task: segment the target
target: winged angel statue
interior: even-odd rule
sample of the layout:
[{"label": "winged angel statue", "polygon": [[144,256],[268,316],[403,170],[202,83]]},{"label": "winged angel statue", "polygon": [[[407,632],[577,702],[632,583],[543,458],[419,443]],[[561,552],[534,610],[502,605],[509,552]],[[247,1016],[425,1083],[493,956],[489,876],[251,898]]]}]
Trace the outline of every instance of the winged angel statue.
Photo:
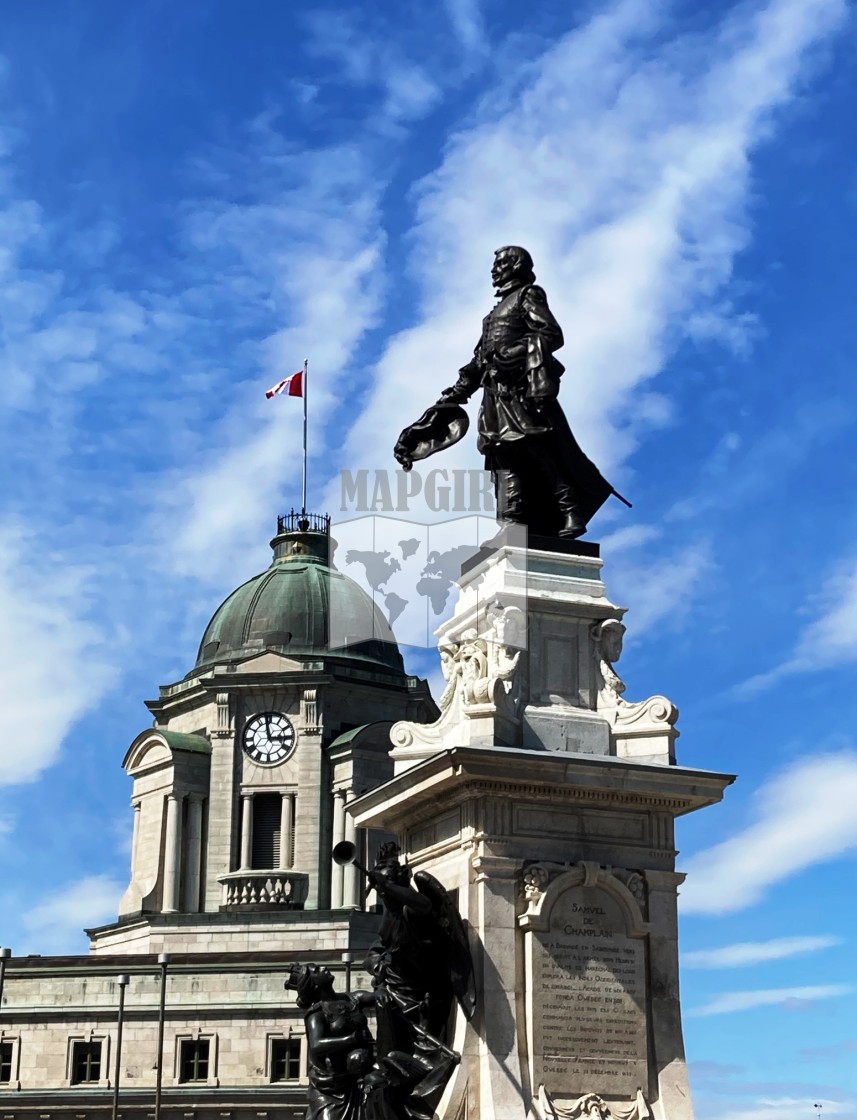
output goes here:
[{"label": "winged angel statue", "polygon": [[[373,990],[336,995],[331,972],[313,965],[294,966],[285,986],[297,989],[299,1007],[304,1008],[309,1050],[309,1088],[307,1120],[430,1120],[459,1055],[447,1045],[447,1032],[453,1005],[456,999],[468,1021],[474,1015],[476,1004],[472,962],[465,927],[450,895],[434,876],[401,863],[397,844],[383,844],[371,872],[358,866],[385,905],[378,938],[363,965],[372,978]],[[353,846],[344,841],[334,853],[339,862],[355,862]],[[373,1040],[364,1010],[374,1005],[377,1037]]]}]

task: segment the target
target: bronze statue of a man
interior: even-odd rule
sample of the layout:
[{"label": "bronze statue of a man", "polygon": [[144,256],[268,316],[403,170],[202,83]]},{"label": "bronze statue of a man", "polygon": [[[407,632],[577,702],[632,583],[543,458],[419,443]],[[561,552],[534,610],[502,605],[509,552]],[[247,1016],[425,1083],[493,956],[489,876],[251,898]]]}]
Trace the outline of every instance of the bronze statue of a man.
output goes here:
[{"label": "bronze statue of a man", "polygon": [[557,398],[563,366],[553,354],[564,345],[562,332],[548,306],[544,290],[536,284],[531,255],[520,246],[505,246],[496,252],[491,274],[498,302],[484,319],[482,333],[471,361],[460,370],[459,378],[416,423],[402,432],[393,453],[407,471],[415,459],[423,458],[459,440],[467,429],[467,416],[460,407],[480,386],[484,393],[479,414],[477,448],[484,454],[486,466],[494,476],[499,519],[526,524],[533,534],[574,540],[585,532],[589,520],[611,494],[617,494],[577,444]]}]

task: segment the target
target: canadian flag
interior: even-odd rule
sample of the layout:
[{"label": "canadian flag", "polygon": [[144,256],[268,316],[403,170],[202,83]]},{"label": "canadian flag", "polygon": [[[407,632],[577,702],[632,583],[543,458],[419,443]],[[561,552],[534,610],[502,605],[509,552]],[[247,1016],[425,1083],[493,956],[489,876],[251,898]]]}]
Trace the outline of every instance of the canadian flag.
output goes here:
[{"label": "canadian flag", "polygon": [[303,370],[301,370],[283,379],[267,391],[265,395],[267,399],[271,399],[273,396],[285,393],[286,395],[294,397],[303,397]]}]

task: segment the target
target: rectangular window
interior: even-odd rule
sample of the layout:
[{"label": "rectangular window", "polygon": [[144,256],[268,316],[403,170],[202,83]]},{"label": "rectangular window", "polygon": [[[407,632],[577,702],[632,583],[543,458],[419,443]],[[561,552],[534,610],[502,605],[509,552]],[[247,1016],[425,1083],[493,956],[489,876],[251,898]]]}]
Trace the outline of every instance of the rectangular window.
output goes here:
[{"label": "rectangular window", "polygon": [[278,793],[272,794],[256,794],[253,798],[252,865],[254,869],[274,869],[280,867],[280,839],[282,808],[282,796]]},{"label": "rectangular window", "polygon": [[72,1043],[71,1083],[75,1085],[82,1084],[97,1083],[101,1077],[102,1041],[76,1041]]},{"label": "rectangular window", "polygon": [[0,1084],[6,1084],[10,1083],[12,1079],[13,1057],[13,1044],[10,1042],[2,1042],[0,1045]]},{"label": "rectangular window", "polygon": [[301,1038],[271,1039],[271,1082],[297,1081],[300,1076]]},{"label": "rectangular window", "polygon": [[180,1041],[179,1066],[179,1081],[183,1083],[194,1082],[204,1082],[208,1080],[209,1072],[210,1039],[185,1039]]}]

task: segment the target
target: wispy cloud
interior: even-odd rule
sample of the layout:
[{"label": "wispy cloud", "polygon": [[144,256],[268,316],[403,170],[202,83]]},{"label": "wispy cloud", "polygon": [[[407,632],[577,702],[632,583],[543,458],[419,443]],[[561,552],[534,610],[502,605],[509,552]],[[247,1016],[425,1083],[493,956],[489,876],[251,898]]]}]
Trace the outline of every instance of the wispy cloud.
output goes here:
[{"label": "wispy cloud", "polygon": [[21,923],[30,936],[32,951],[57,954],[84,952],[87,945],[83,930],[115,919],[119,900],[124,887],[104,874],[84,878],[58,889],[48,901],[43,902],[22,914]]},{"label": "wispy cloud", "polygon": [[800,936],[777,938],[762,942],[743,942],[712,949],[694,950],[682,954],[682,965],[687,968],[710,969],[746,967],[815,952],[841,944],[843,938],[827,935],[814,936]]},{"label": "wispy cloud", "polygon": [[850,994],[855,989],[848,985],[817,985],[807,986],[723,993],[700,1007],[690,1009],[686,1014],[691,1017],[701,1017],[733,1013],[768,1006],[776,1005],[798,1010],[821,1001]]},{"label": "wispy cloud", "polygon": [[806,609],[817,615],[801,632],[789,656],[770,670],[752,677],[735,690],[740,695],[753,695],[785,678],[796,674],[821,671],[833,666],[851,663],[857,660],[857,561],[848,560],[827,580],[820,593],[812,598]]},{"label": "wispy cloud", "polygon": [[831,1058],[848,1057],[857,1053],[857,1038],[852,1038],[824,1046],[801,1048],[800,1053],[805,1056],[812,1058]]},{"label": "wispy cloud", "polygon": [[487,45],[485,25],[481,9],[480,0],[444,0],[444,4],[454,31],[459,41],[466,51],[473,52],[482,52]]},{"label": "wispy cloud", "polygon": [[645,550],[622,549],[613,561],[613,552],[604,552],[611,556],[610,573],[610,589],[620,602],[632,604],[629,620],[629,636],[632,640],[640,638],[655,624],[668,620],[669,625],[674,625],[683,619],[706,575],[711,572],[714,565],[710,546],[705,542],[699,542],[666,552],[662,543],[657,553],[646,554]]},{"label": "wispy cloud", "polygon": [[761,900],[772,886],[809,867],[857,848],[857,815],[853,812],[857,797],[857,751],[845,750],[802,759],[765,783],[754,796],[751,823],[724,842],[689,858],[684,865],[688,877],[681,891],[680,901],[683,913],[722,914],[741,910]]},{"label": "wispy cloud", "polygon": [[42,546],[16,524],[0,525],[0,693],[5,731],[0,744],[0,785],[30,781],[54,761],[65,734],[89,706],[102,697],[116,675],[105,658],[106,633],[89,618],[92,571],[66,564],[58,543],[49,553],[41,552]]},{"label": "wispy cloud", "polygon": [[[367,26],[371,21],[368,10],[363,11],[358,20],[344,10],[306,13],[303,20],[308,34],[306,48],[312,55],[334,64],[336,79],[342,79],[365,91],[381,92],[381,103],[369,119],[374,121],[374,128],[383,133],[390,126],[417,120],[433,107],[442,95],[441,86],[425,69],[406,54],[396,37],[379,19],[376,26]],[[471,31],[471,22],[479,16],[477,11],[468,22],[467,11],[461,11],[462,23],[457,29]]]}]

